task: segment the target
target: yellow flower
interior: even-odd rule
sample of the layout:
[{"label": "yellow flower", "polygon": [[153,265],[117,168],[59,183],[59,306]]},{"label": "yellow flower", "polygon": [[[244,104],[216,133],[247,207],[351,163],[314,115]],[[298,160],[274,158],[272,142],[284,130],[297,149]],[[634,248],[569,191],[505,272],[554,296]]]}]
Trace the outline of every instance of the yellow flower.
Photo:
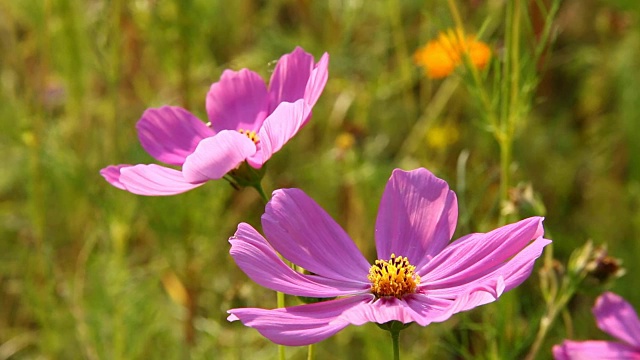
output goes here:
[{"label": "yellow flower", "polygon": [[456,31],[451,29],[439,34],[438,38],[431,41],[415,52],[414,57],[415,63],[423,67],[428,77],[433,79],[446,77],[452,73],[456,67],[463,63],[463,54],[467,53],[473,65],[479,69],[483,69],[487,64],[491,56],[491,51],[487,44],[476,40],[475,36],[469,35],[465,37],[460,29]]}]

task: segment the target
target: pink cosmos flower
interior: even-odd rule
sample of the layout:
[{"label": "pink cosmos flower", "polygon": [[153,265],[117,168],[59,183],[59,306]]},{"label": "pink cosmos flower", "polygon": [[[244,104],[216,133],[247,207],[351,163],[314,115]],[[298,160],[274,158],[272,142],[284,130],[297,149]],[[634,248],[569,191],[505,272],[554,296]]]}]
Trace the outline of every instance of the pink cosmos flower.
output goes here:
[{"label": "pink cosmos flower", "polygon": [[621,340],[621,342],[603,341],[590,341],[578,342],[566,340],[560,345],[553,346],[553,355],[556,360],[621,359],[640,359],[640,321],[632,306],[621,297],[611,292],[606,292],[597,299],[592,310],[597,322],[598,327],[605,332]]},{"label": "pink cosmos flower", "polygon": [[[415,322],[423,326],[448,319],[452,314],[494,301],[503,293],[519,285],[530,275],[535,260],[550,241],[543,238],[542,217],[533,217],[484,233],[470,234],[450,243],[457,221],[457,199],[445,181],[436,177],[425,168],[406,172],[397,169],[392,174],[383,194],[376,223],[375,238],[378,259],[372,264],[368,262],[342,228],[310,198],[297,188],[276,190],[262,217],[262,225],[268,241],[248,224],[241,223],[231,240],[231,254],[238,265],[252,280],[265,287],[296,296],[336,299],[316,303],[276,309],[242,308],[229,310],[229,321],[239,320],[245,325],[254,328],[275,343],[292,346],[312,344],[328,338],[350,324],[359,325],[369,322],[381,324],[396,320],[405,324]],[[279,259],[278,254],[309,271],[311,275],[296,272]]]},{"label": "pink cosmos flower", "polygon": [[193,189],[212,179],[220,179],[245,161],[252,167],[258,169],[307,123],[312,109],[324,88],[328,75],[328,54],[324,54],[317,64],[312,56],[298,46],[292,53],[282,56],[275,67],[268,87],[258,74],[246,69],[238,71],[224,70],[219,82],[212,84],[206,98],[207,115],[211,123],[210,127],[181,107],[165,106],[146,110],[136,126],[142,147],[157,160],[170,165],[181,166],[180,170],[154,164],[122,165],[109,166],[101,170],[101,175],[115,187],[140,195],[173,195]]}]

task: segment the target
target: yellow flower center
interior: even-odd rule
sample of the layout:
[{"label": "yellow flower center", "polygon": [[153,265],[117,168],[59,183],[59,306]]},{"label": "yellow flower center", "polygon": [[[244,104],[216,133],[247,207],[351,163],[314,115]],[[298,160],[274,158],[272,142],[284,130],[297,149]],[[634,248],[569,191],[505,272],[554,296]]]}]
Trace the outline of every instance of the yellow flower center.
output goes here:
[{"label": "yellow flower center", "polygon": [[251,131],[242,129],[239,129],[238,132],[245,135],[252,141],[257,145],[259,142],[260,141],[258,136],[255,131]]},{"label": "yellow flower center", "polygon": [[397,257],[392,253],[390,260],[376,260],[374,265],[371,266],[368,277],[372,284],[371,291],[377,298],[394,296],[400,300],[404,295],[414,293],[418,284],[420,283],[420,276],[415,273],[415,266],[411,265],[406,257]]}]

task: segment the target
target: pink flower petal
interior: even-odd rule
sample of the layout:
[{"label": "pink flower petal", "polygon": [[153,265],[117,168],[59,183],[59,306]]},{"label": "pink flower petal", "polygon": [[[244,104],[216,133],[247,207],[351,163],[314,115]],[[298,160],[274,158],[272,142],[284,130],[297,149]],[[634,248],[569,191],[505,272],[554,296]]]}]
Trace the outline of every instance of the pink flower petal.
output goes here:
[{"label": "pink flower petal", "polygon": [[289,141],[299,130],[302,126],[307,113],[310,111],[302,99],[292,103],[285,102],[280,104],[273,113],[266,118],[259,133],[260,144],[259,149],[255,154],[247,159],[248,163],[255,168],[260,168],[273,154],[281,149],[285,143]]},{"label": "pink flower petal", "polygon": [[361,325],[367,322],[385,323],[391,321],[398,321],[405,323],[415,322],[422,326],[425,326],[433,322],[441,322],[447,320],[454,314],[461,311],[469,299],[468,295],[464,295],[454,299],[441,299],[429,296],[428,294],[421,294],[418,293],[404,296],[401,300],[394,297],[377,299],[373,301],[361,303],[346,311],[341,317],[347,320],[354,325]]},{"label": "pink flower petal", "polygon": [[458,312],[467,310],[495,301],[505,292],[509,291],[524,282],[530,275],[533,269],[535,260],[541,255],[543,248],[552,241],[543,238],[539,238],[501,266],[486,274],[481,277],[470,277],[467,282],[459,281],[454,285],[450,283],[445,286],[436,283],[432,284],[425,282],[425,286],[419,289],[430,296],[445,299],[459,298],[462,294],[469,297],[464,301],[458,300],[460,303]]},{"label": "pink flower petal", "polygon": [[213,179],[219,179],[232,170],[236,168],[249,156],[253,155],[256,150],[255,144],[246,136],[236,131],[228,130],[223,130],[214,136],[205,139],[200,142],[194,152],[186,158],[182,171],[186,180],[190,182],[202,182]]},{"label": "pink flower petal", "polygon": [[453,299],[443,299],[426,294],[415,293],[405,298],[407,305],[411,308],[414,313],[414,319],[419,325],[424,326],[434,322],[442,322],[447,320],[454,314],[460,312],[464,305],[469,299],[469,294],[463,294]]},{"label": "pink flower petal", "polygon": [[120,172],[122,168],[130,167],[133,165],[124,164],[119,165],[112,165],[107,167],[100,170],[100,174],[105,178],[105,180],[115,187],[122,190],[126,190],[125,186],[120,182]]},{"label": "pink flower petal", "polygon": [[312,275],[303,275],[293,270],[280,259],[277,254],[269,244],[254,228],[247,224],[241,222],[234,236],[229,240],[232,246],[230,253],[239,267],[255,282],[265,287],[292,295],[325,298],[366,292],[371,286],[366,284],[338,281]]},{"label": "pink flower petal", "polygon": [[254,328],[259,331],[262,335],[275,343],[288,346],[302,346],[319,342],[337,333],[350,323],[346,320],[340,319],[340,315],[347,310],[363,302],[370,300],[371,295],[349,297],[312,304],[303,305],[280,309],[271,310],[252,308],[233,309],[228,311],[230,315],[227,320],[231,321],[240,320],[244,325]]},{"label": "pink flower petal", "polygon": [[631,360],[636,360],[640,359],[640,352],[624,344],[605,341],[587,341],[583,342],[565,341],[560,345],[554,346],[552,350],[555,360]]},{"label": "pink flower petal", "polygon": [[640,321],[633,307],[621,297],[611,292],[606,292],[598,298],[593,309],[593,313],[595,317],[599,328],[605,332],[617,338],[638,349],[640,354]]},{"label": "pink flower petal", "polygon": [[304,96],[305,102],[308,106],[313,107],[317,101],[323,91],[328,79],[328,67],[329,55],[326,53],[324,53],[320,60],[312,71],[310,75],[305,89]]},{"label": "pink flower petal", "polygon": [[328,278],[350,282],[370,283],[367,277],[370,266],[353,242],[344,231],[327,213],[302,191],[298,189],[281,189],[274,192],[271,200],[267,205],[265,213],[262,217],[262,223],[265,234],[275,249],[287,259],[311,272]]},{"label": "pink flower petal", "polygon": [[471,234],[457,240],[447,247],[418,271],[424,284],[429,284],[430,288],[449,288],[471,283],[479,279],[504,265],[506,261],[521,251],[534,240],[541,238],[543,233],[542,223],[543,217],[532,217],[497,229],[485,234]]},{"label": "pink flower petal", "polygon": [[268,113],[268,97],[266,85],[259,75],[247,69],[243,69],[237,72],[229,70],[224,71],[219,82],[212,84],[206,98],[206,105],[208,116],[214,130],[218,131],[225,130],[241,130],[258,131]]},{"label": "pink flower petal", "polygon": [[281,102],[294,102],[305,97],[305,92],[309,78],[314,67],[314,57],[297,46],[292,53],[284,55],[280,58],[271,77],[269,88],[269,112],[274,111]]},{"label": "pink flower petal", "polygon": [[187,111],[179,107],[164,106],[160,108],[147,109],[143,114],[141,118],[136,125],[138,132],[139,139],[144,149],[152,156],[158,160],[173,165],[182,165],[186,157],[193,152],[200,140],[213,135],[213,131],[197,118]]},{"label": "pink flower petal", "polygon": [[368,322],[373,322],[381,324],[391,321],[398,321],[406,324],[414,321],[421,317],[406,303],[411,300],[402,299],[402,300],[393,297],[375,299],[372,294],[372,300],[367,302],[363,302],[347,310],[342,314],[341,318],[347,320],[350,324],[357,325],[362,325]]},{"label": "pink flower petal", "polygon": [[378,259],[389,259],[392,253],[398,256],[406,256],[413,265],[418,269],[444,248],[450,240],[455,230],[457,218],[457,200],[454,192],[450,190],[446,182],[436,177],[426,169],[421,168],[411,171],[394,170],[383,194],[378,213],[375,235]]},{"label": "pink flower petal", "polygon": [[175,195],[193,189],[202,185],[202,183],[190,183],[185,180],[180,171],[153,164],[147,165],[140,164],[130,167],[125,167],[120,169],[120,182],[128,192],[140,195],[155,196]]}]

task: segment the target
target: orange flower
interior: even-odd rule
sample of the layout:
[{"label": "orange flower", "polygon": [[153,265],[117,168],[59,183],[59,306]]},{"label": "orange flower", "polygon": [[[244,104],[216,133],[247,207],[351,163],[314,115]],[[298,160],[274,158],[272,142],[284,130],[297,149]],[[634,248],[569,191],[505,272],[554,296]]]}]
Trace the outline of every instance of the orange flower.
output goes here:
[{"label": "orange flower", "polygon": [[482,70],[487,64],[491,56],[491,51],[487,44],[476,40],[474,36],[469,35],[465,37],[461,30],[454,31],[450,29],[446,32],[441,32],[437,39],[431,41],[415,52],[414,57],[415,63],[424,67],[428,77],[433,79],[446,77],[452,73],[456,67],[463,63],[463,54],[467,53],[473,65]]}]

